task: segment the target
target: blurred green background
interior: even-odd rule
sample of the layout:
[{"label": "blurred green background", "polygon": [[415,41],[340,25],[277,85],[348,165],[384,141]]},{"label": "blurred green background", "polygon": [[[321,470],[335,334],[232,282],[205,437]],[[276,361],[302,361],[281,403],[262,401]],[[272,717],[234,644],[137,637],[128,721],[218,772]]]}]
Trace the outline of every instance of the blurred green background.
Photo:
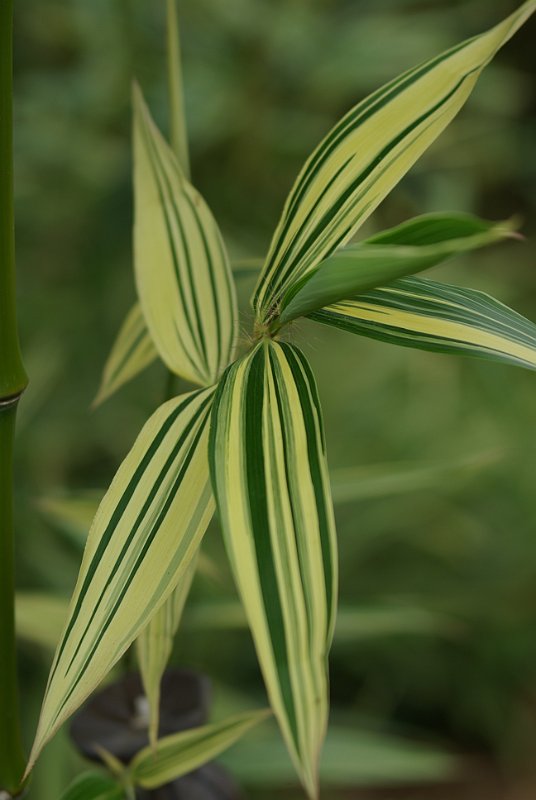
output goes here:
[{"label": "blurred green background", "polygon": [[[536,378],[532,372],[399,348],[300,322],[290,332],[312,360],[325,413],[330,464],[334,472],[341,564],[341,622],[331,658],[332,726],[324,768],[324,798],[458,798],[524,800],[536,795]],[[74,586],[84,534],[43,510],[43,501],[105,488],[145,419],[164,396],[165,368],[156,364],[99,409],[90,411],[106,355],[134,295],[131,261],[130,80],[136,75],[163,130],[166,126],[164,0],[22,0],[16,4],[15,124],[19,318],[25,360],[31,383],[21,405],[17,445],[18,584],[22,590],[67,597]],[[263,256],[286,195],[305,157],[342,113],[386,79],[505,17],[517,4],[509,0],[235,0],[179,0],[194,183],[215,211],[233,258]],[[437,278],[485,290],[536,321],[535,235],[536,195],[534,44],[536,29],[533,21],[515,37],[485,72],[467,107],[373,216],[367,233],[430,210],[466,210],[494,220],[520,214],[527,240],[474,253],[434,270]],[[196,579],[173,660],[207,673],[214,680],[215,713],[265,701],[251,640],[236,614],[234,591],[215,524],[207,534],[205,550],[222,567]],[[302,798],[275,737],[269,731],[238,746],[226,757],[250,798]],[[31,740],[52,650],[25,637],[19,645],[26,742]],[[44,753],[28,796],[33,800],[54,800],[80,765],[62,732]],[[248,298],[254,281],[239,280],[244,341],[249,327]],[[45,641],[53,620],[44,605],[34,625]]]}]

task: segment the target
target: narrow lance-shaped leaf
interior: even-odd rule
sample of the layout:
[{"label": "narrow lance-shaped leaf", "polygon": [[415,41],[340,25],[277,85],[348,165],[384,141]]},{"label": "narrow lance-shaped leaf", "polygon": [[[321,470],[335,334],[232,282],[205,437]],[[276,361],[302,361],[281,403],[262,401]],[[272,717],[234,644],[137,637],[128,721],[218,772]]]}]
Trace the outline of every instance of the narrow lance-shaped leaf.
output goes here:
[{"label": "narrow lance-shaped leaf", "polygon": [[101,384],[93,405],[98,405],[110,396],[122,386],[146,368],[158,357],[158,353],[148,332],[140,305],[136,303],[130,310],[121,327],[104,367]]},{"label": "narrow lance-shaped leaf", "polygon": [[318,309],[394,280],[432,267],[455,255],[491,244],[513,235],[513,222],[495,223],[484,221],[467,214],[428,214],[411,220],[358,244],[348,246],[337,251],[310,273],[290,292],[285,300],[279,322],[283,324],[299,316],[304,316]]},{"label": "narrow lance-shaped leaf", "polygon": [[163,360],[171,371],[201,385],[212,384],[229,362],[234,344],[236,325],[236,298],[229,265],[222,238],[214,218],[200,195],[186,179],[174,154],[157,129],[143,100],[140,90],[134,87],[134,180],[135,202],[134,246],[136,285],[145,320],[154,343]]},{"label": "narrow lance-shaped leaf", "polygon": [[505,363],[536,369],[536,325],[498,301],[483,292],[417,278],[403,278],[383,287],[312,313],[310,319],[360,335],[418,349],[479,357]]},{"label": "narrow lance-shaped leaf", "polygon": [[149,419],[117,473],[100,506],[90,531],[66,626],[52,665],[30,762],[30,768],[44,745],[62,723],[90,694],[165,601],[187,570],[213,513],[213,501],[209,482],[207,451],[208,422],[213,390],[207,389],[186,394],[164,404]]},{"label": "narrow lance-shaped leaf", "polygon": [[86,772],[76,778],[66,790],[62,794],[60,800],[120,800],[125,797],[124,789],[112,778],[97,772]]},{"label": "narrow lance-shaped leaf", "polygon": [[[149,332],[139,303],[135,303],[128,313],[120,329],[104,367],[101,384],[92,406],[96,406],[107,399],[127,382],[136,376],[158,358],[158,353]],[[233,274],[237,280],[258,274],[262,263],[262,259],[254,258],[239,259],[232,264]]]},{"label": "narrow lance-shaped leaf", "polygon": [[158,735],[161,678],[166,668],[173,646],[174,637],[178,629],[182,614],[196,569],[198,558],[196,554],[192,559],[186,571],[173,592],[152,618],[136,641],[136,650],[144,689],[149,705],[149,737],[151,744],[155,745]]},{"label": "narrow lance-shaped leaf", "polygon": [[209,451],[212,481],[231,565],[248,619],[270,699],[294,763],[310,795],[316,797],[318,757],[325,732],[328,709],[326,662],[334,625],[337,587],[336,543],[320,407],[313,376],[303,355],[294,346],[263,341],[245,358],[231,366],[222,379],[214,400]]},{"label": "narrow lance-shaped leaf", "polygon": [[455,46],[431,60],[408,71],[372,94],[347,113],[328,134],[306,162],[288,198],[272,241],[266,263],[258,283],[253,302],[259,320],[264,323],[277,317],[279,306],[287,291],[338,248],[347,243],[370,214],[456,115],[469,96],[483,68],[533,12],[536,7],[536,0],[529,0],[508,18],[487,32]]},{"label": "narrow lance-shaped leaf", "polygon": [[130,765],[130,773],[135,783],[145,788],[156,788],[192,771],[204,763],[211,760],[235,743],[246,733],[269,715],[269,711],[262,710],[244,713],[220,722],[191,729],[160,739],[154,747],[148,747],[139,752]]}]

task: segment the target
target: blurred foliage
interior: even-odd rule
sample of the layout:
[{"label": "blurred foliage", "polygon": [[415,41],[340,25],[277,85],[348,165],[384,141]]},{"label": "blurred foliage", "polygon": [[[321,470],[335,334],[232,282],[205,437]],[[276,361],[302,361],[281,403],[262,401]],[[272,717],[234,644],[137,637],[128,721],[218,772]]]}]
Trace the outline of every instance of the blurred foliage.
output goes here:
[{"label": "blurred foliage", "polygon": [[[441,481],[419,482],[408,490],[359,496],[338,507],[342,602],[353,607],[410,607],[426,614],[446,615],[456,623],[451,631],[384,630],[381,619],[377,637],[346,636],[332,656],[333,719],[360,730],[400,731],[488,761],[513,778],[529,774],[536,756],[536,511],[535,376],[521,370],[400,349],[300,322],[291,333],[312,358],[325,413],[331,467],[376,474],[380,463],[445,464]],[[166,388],[163,367],[156,365],[96,412],[89,409],[111,341],[134,297],[131,263],[130,80],[136,74],[161,125],[166,125],[164,3],[133,0],[28,0],[16,4],[16,188],[20,326],[30,386],[21,405],[17,459],[18,584],[23,590],[68,595],[73,588],[80,556],[78,536],[64,536],[39,507],[39,497],[104,486]],[[234,258],[262,256],[288,190],[310,149],[344,111],[387,78],[504,17],[517,3],[511,0],[376,0],[375,4],[348,0],[179,0],[194,180],[217,215]],[[435,276],[488,291],[536,320],[535,234],[536,226],[534,21],[517,35],[483,76],[467,108],[372,217],[367,233],[432,210],[465,210],[494,220],[521,214],[527,243],[502,245],[437,268]],[[250,637],[242,628],[211,631],[189,625],[180,633],[174,658],[245,694],[261,695],[261,683]],[[46,752],[35,774],[30,799],[53,800],[81,766],[62,733]],[[28,741],[32,735],[50,653],[22,642],[20,664]],[[196,582],[190,604],[233,601],[236,595],[224,566],[217,582],[202,575]],[[476,453],[500,453],[468,480],[450,472],[449,466]],[[218,563],[225,564],[218,528],[210,527],[205,549]],[[251,276],[240,280],[243,322],[246,330]],[[367,761],[367,751],[349,743],[346,760]]]}]

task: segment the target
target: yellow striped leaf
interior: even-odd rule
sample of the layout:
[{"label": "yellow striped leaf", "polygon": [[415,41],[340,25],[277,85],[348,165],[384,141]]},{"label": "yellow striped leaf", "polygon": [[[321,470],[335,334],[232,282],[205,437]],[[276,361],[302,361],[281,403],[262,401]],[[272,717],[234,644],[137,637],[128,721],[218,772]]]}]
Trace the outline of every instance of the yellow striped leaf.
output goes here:
[{"label": "yellow striped leaf", "polygon": [[313,311],[402,277],[419,272],[437,265],[455,255],[492,244],[513,235],[513,222],[491,223],[467,214],[434,214],[420,216],[358,244],[348,246],[337,251],[306,276],[285,298],[279,322],[283,324],[299,316],[305,316]]},{"label": "yellow striped leaf", "polygon": [[213,513],[207,455],[208,421],[213,394],[212,388],[183,395],[164,404],[149,419],[117,473],[100,505],[90,531],[76,587],[71,601],[68,619],[52,665],[30,762],[30,769],[46,741],[95,688],[149,621],[185,574]]},{"label": "yellow striped leaf", "polygon": [[267,324],[278,316],[280,303],[288,290],[339,247],[346,244],[383,199],[450,122],[465,103],[485,66],[535,10],[536,0],[529,0],[508,18],[487,32],[455,46],[431,60],[408,71],[372,94],[347,113],[328,134],[306,162],[286,202],[281,219],[274,234],[267,259],[253,298],[253,304],[261,324]]},{"label": "yellow striped leaf", "polygon": [[160,739],[154,748],[148,747],[139,752],[130,765],[130,774],[135,784],[149,789],[158,787],[192,771],[204,763],[211,760],[235,743],[247,732],[269,716],[270,711],[262,710],[237,715],[224,721],[188,730]]},{"label": "yellow striped leaf", "polygon": [[134,246],[136,285],[145,320],[154,343],[163,360],[171,371],[195,383],[208,386],[214,382],[229,362],[234,343],[236,328],[236,297],[228,260],[221,235],[213,216],[202,198],[185,177],[173,152],[161,135],[153,121],[139,89],[134,87],[134,183],[135,205]]},{"label": "yellow striped leaf", "polygon": [[178,629],[182,614],[196,569],[198,559],[196,554],[192,559],[184,574],[171,595],[151,619],[136,641],[136,650],[145,694],[149,703],[149,737],[151,744],[155,745],[158,735],[161,678],[166,668],[173,646],[174,637]]},{"label": "yellow striped leaf", "polygon": [[320,408],[313,376],[303,355],[292,345],[262,341],[253,352],[230,367],[220,382],[214,401],[209,450],[212,481],[229,558],[254,639],[270,700],[302,782],[312,797],[316,796],[318,759],[326,727],[328,710],[327,657],[333,633],[337,588],[336,541]]},{"label": "yellow striped leaf", "polygon": [[[120,329],[104,367],[99,390],[93,402],[93,407],[97,406],[106,400],[127,382],[136,376],[158,358],[158,352],[151,338],[139,303],[135,303],[127,315]],[[237,261],[232,266],[234,277],[237,279],[257,275],[262,264],[262,259],[249,258]]]},{"label": "yellow striped leaf", "polygon": [[100,387],[92,406],[97,406],[114,393],[123,385],[142,371],[158,357],[158,353],[148,332],[140,306],[137,302],[128,313],[120,329],[104,367]]},{"label": "yellow striped leaf", "polygon": [[536,369],[536,325],[488,295],[478,291],[416,278],[405,278],[393,282],[389,285],[327,307],[309,315],[310,319],[360,335],[418,349],[478,357],[529,368]]}]

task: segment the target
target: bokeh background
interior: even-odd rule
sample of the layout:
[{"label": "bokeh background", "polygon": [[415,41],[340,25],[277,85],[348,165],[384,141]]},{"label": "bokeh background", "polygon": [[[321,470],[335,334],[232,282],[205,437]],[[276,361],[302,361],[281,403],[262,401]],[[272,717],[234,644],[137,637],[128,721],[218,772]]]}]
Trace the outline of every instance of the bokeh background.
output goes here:
[{"label": "bokeh background", "polygon": [[[325,800],[347,798],[528,800],[536,795],[536,378],[533,372],[399,348],[300,322],[290,333],[313,361],[324,411],[340,541],[342,614],[331,658],[332,724],[323,767]],[[38,614],[21,612],[20,666],[26,741],[30,742],[65,598],[74,586],[89,510],[110,479],[145,419],[164,397],[166,378],[163,366],[155,365],[97,410],[89,410],[109,347],[134,298],[131,243],[130,81],[136,75],[163,130],[167,126],[163,0],[25,0],[16,4],[16,189],[19,316],[24,355],[31,382],[21,405],[17,444],[17,577],[21,592],[46,593]],[[371,90],[403,70],[501,19],[517,5],[509,0],[179,0],[194,182],[216,213],[233,258],[263,256],[287,193],[305,157],[339,116]],[[466,108],[367,223],[368,233],[430,210],[466,210],[494,220],[519,215],[527,242],[504,244],[459,258],[434,271],[436,278],[486,290],[536,321],[536,194],[534,45],[536,28],[532,22],[509,43],[485,73]],[[251,639],[243,625],[216,524],[208,532],[204,551],[219,567],[197,577],[172,660],[209,674],[214,683],[214,715],[265,702]],[[302,798],[275,733],[268,730],[236,747],[225,759],[251,799]],[[53,800],[82,765],[63,731],[43,754],[29,794],[30,800]],[[246,332],[251,278],[240,278],[241,320]],[[66,521],[64,499],[76,500]]]}]

